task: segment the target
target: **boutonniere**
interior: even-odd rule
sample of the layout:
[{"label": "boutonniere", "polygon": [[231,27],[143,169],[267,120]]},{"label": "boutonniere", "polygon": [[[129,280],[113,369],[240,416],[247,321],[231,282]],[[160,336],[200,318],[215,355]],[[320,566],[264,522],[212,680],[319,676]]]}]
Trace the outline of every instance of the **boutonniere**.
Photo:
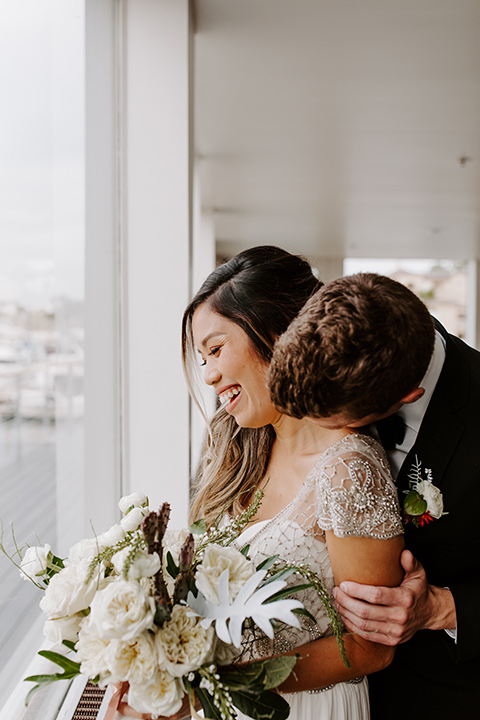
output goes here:
[{"label": "boutonniere", "polygon": [[426,524],[447,514],[444,510],[443,496],[439,488],[433,484],[431,469],[422,469],[422,464],[416,455],[415,460],[408,475],[409,483],[409,490],[404,491],[406,495],[403,506],[404,514],[404,522],[412,524],[416,527],[421,527]]}]

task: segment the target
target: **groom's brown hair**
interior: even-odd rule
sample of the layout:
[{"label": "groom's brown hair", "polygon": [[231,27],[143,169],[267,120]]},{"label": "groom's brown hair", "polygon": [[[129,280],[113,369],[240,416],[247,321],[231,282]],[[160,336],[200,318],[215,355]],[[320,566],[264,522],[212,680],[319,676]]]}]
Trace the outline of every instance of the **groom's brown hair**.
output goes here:
[{"label": "groom's brown hair", "polygon": [[383,414],[419,385],[428,367],[433,351],[435,331],[432,317],[423,302],[405,286],[385,276],[361,273],[340,278],[324,286],[308,300],[305,306],[277,342],[268,373],[268,383],[274,404],[283,412],[296,418],[309,417],[320,418],[339,413],[347,414],[353,421],[371,414]]}]

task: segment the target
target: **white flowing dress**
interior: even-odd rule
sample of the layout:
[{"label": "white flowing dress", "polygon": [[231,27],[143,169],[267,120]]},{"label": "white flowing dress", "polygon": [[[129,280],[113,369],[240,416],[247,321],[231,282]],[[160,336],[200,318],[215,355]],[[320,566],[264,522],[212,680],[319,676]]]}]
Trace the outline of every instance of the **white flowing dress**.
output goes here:
[{"label": "white flowing dress", "polygon": [[[303,563],[316,572],[330,595],[335,584],[325,539],[325,530],[332,530],[338,537],[355,536],[387,539],[403,533],[397,493],[383,448],[371,437],[355,433],[346,436],[327,449],[310,472],[296,498],[272,519],[251,525],[241,534],[236,543],[238,547],[249,545],[249,556],[257,565],[263,558],[278,554],[285,563]],[[369,716],[368,688],[366,677],[304,692],[283,695],[291,707],[290,720],[367,720]],[[301,629],[280,624],[272,641],[257,629],[244,639],[241,661],[279,654],[321,637],[327,637],[333,634],[326,611],[315,590],[310,588],[295,594],[316,619],[315,623],[304,617],[300,618]],[[297,576],[290,584],[301,583]],[[239,712],[239,718],[247,718]]]}]

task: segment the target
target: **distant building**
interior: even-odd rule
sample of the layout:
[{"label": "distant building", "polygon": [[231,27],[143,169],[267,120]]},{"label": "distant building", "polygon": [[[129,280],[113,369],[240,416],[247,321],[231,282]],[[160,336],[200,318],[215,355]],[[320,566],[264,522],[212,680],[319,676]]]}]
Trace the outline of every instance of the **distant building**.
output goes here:
[{"label": "distant building", "polygon": [[465,337],[466,327],[467,281],[467,273],[463,269],[440,267],[434,266],[429,272],[421,274],[399,269],[390,274],[392,278],[408,287],[423,300],[433,315],[453,334],[461,338]]}]

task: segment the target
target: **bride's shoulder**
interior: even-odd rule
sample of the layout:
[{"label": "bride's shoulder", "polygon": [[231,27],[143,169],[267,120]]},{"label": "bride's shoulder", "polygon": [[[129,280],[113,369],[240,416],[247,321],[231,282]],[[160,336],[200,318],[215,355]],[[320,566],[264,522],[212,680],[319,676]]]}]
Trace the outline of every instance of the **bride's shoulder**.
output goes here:
[{"label": "bride's shoulder", "polygon": [[365,433],[356,431],[347,434],[328,447],[322,454],[313,467],[310,475],[314,477],[325,472],[330,475],[334,466],[341,465],[346,469],[352,462],[361,461],[377,468],[386,469],[389,467],[388,460],[383,447],[376,439]]},{"label": "bride's shoulder", "polygon": [[344,436],[327,448],[323,456],[329,458],[351,453],[357,453],[370,455],[379,453],[384,454],[383,448],[379,442],[369,434],[357,431],[352,431]]}]

